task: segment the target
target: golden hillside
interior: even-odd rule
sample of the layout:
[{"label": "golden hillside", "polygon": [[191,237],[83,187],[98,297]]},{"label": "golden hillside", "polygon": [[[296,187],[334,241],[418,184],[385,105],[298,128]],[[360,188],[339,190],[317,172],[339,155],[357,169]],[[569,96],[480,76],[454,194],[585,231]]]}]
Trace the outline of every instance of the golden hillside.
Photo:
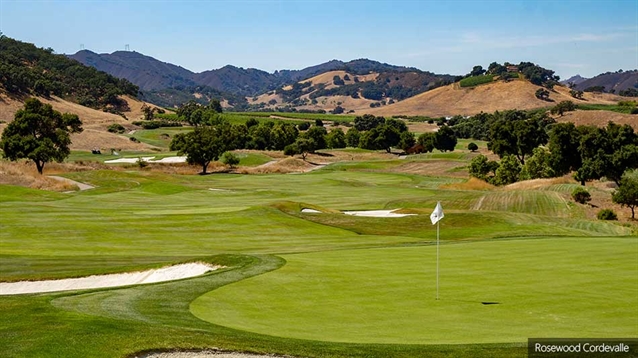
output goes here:
[{"label": "golden hillside", "polygon": [[570,100],[576,103],[605,104],[615,104],[623,98],[612,94],[585,93],[582,101],[575,99],[569,93],[569,89],[558,85],[550,93],[550,98],[553,102],[540,100],[535,97],[535,92],[540,87],[521,79],[508,82],[499,81],[470,88],[462,88],[456,83],[431,90],[393,104],[373,109],[358,110],[357,113],[367,113],[386,116],[395,115],[422,115],[434,117],[460,115],[472,115],[482,112],[490,113],[499,110],[518,109],[523,110],[546,107],[550,107],[561,101]]},{"label": "golden hillside", "polygon": [[[361,98],[356,99],[349,96],[322,96],[316,98],[317,104],[312,104],[309,97],[312,92],[309,92],[299,97],[302,100],[307,99],[307,105],[297,106],[297,109],[318,110],[322,109],[327,111],[331,111],[339,104],[347,110],[362,110],[366,108],[370,108],[370,103],[377,102],[372,100]],[[302,83],[310,82],[312,86],[324,85],[326,89],[331,89],[337,87],[334,83],[334,76],[338,76],[344,80],[344,85],[354,84],[355,76],[359,82],[375,81],[379,74],[377,73],[372,73],[364,75],[354,75],[345,71],[340,70],[326,72],[297,82]],[[284,104],[282,96],[271,91],[255,97],[247,97],[249,104],[256,104],[263,103],[267,104],[272,100],[276,100],[275,104],[265,106],[268,108],[274,108]],[[293,86],[289,85],[282,88],[284,90],[291,90]],[[343,78],[347,75],[348,79]]]},{"label": "golden hillside", "polygon": [[555,116],[556,122],[571,122],[577,125],[594,125],[600,127],[606,126],[609,121],[613,122],[620,125],[628,124],[634,128],[634,130],[638,131],[638,115],[633,115],[602,110],[579,110],[571,112],[567,112],[562,116]]},{"label": "golden hillside", "polygon": [[333,84],[334,76],[338,76],[343,79],[347,75],[349,78],[349,80],[344,80],[345,85],[355,83],[354,78],[356,77],[360,83],[361,82],[374,81],[380,75],[377,73],[373,73],[365,75],[354,75],[345,71],[330,71],[298,82],[301,83],[310,82],[314,85],[322,84],[326,85],[326,88],[331,88],[335,87],[334,82]]},{"label": "golden hillside", "polygon": [[[73,113],[78,115],[83,124],[84,132],[77,134],[73,134],[71,149],[76,150],[90,150],[96,148],[107,150],[111,148],[142,151],[152,149],[146,144],[133,142],[126,136],[111,133],[107,131],[108,126],[115,123],[122,124],[129,132],[135,129],[131,122],[142,119],[141,107],[145,103],[129,96],[122,97],[128,103],[130,110],[124,113],[128,120],[121,116],[93,109],[52,96],[51,98],[37,98],[44,103],[51,104],[54,109],[63,113]],[[13,120],[16,111],[23,107],[23,100],[11,98],[0,92],[0,131],[4,130],[5,126]],[[146,104],[154,107],[152,104]]]}]

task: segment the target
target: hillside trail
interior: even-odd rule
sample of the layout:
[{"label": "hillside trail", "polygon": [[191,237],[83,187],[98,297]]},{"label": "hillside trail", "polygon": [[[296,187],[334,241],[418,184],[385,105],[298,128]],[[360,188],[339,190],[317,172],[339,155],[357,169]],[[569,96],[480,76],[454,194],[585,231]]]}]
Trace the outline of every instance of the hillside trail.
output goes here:
[{"label": "hillside trail", "polygon": [[79,182],[66,178],[58,176],[48,176],[49,178],[70,184],[75,185],[79,188],[80,191],[87,190],[95,188],[95,187],[88,184],[83,183]]}]

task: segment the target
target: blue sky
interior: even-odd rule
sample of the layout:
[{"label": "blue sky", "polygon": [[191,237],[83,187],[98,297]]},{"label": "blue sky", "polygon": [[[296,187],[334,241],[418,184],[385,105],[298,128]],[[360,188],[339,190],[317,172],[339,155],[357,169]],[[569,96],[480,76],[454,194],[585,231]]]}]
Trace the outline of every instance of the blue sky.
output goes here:
[{"label": "blue sky", "polygon": [[530,61],[554,70],[564,79],[575,74],[591,77],[603,72],[638,68],[638,0],[580,1],[262,1],[80,1],[28,1],[0,0],[0,29],[5,35],[43,47],[51,47],[58,53],[76,53],[82,43],[86,49],[101,53],[122,50],[129,43],[130,49],[197,72],[218,68],[228,64],[262,69],[271,72],[278,69],[299,69],[334,59],[347,60],[367,58],[398,65],[411,66],[437,73],[466,74],[475,65],[487,66],[491,63]]}]

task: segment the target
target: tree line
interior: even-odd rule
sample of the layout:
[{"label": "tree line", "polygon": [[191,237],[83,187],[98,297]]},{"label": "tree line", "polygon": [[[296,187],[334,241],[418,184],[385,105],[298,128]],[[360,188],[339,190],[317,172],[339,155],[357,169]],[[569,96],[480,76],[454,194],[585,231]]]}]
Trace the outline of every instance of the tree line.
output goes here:
[{"label": "tree line", "polygon": [[217,161],[226,152],[239,149],[272,150],[282,150],[287,155],[301,155],[305,161],[307,154],[323,149],[353,147],[372,150],[384,150],[389,153],[394,148],[408,149],[418,144],[422,145],[419,152],[430,152],[436,149],[443,151],[452,151],[458,142],[452,128],[444,127],[435,133],[427,133],[416,138],[408,129],[404,121],[392,118],[386,118],[366,114],[355,118],[353,127],[344,132],[341,128],[334,128],[329,133],[319,119],[312,125],[306,122],[296,125],[291,123],[270,121],[260,122],[253,118],[241,124],[231,124],[218,112],[208,106],[201,106],[197,104],[187,104],[178,110],[178,115],[195,127],[192,132],[179,134],[174,137],[169,149],[178,151],[178,155],[186,155],[188,163],[202,166],[202,172],[206,173],[208,165],[213,161]]},{"label": "tree line", "polygon": [[638,168],[638,136],[630,125],[620,125],[610,122],[603,128],[585,125],[576,125],[572,123],[556,123],[544,113],[539,112],[508,111],[489,114],[482,113],[474,117],[458,119],[456,124],[452,128],[459,136],[487,140],[488,149],[500,157],[500,161],[489,160],[485,155],[479,155],[470,162],[469,175],[496,185],[505,185],[522,180],[557,177],[570,173],[583,185],[589,181],[605,178],[612,181],[618,185],[618,189],[612,197],[613,201],[632,209],[632,219],[634,215],[634,209],[638,202],[638,180],[628,175],[631,170]]}]

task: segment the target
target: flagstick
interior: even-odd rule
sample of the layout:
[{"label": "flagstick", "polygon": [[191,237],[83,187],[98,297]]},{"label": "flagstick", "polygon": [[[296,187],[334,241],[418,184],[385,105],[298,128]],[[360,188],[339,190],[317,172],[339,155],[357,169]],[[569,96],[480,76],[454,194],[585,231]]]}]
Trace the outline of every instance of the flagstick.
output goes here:
[{"label": "flagstick", "polygon": [[438,222],[437,220],[437,250],[436,269],[436,300],[439,300],[439,223],[440,219]]}]

